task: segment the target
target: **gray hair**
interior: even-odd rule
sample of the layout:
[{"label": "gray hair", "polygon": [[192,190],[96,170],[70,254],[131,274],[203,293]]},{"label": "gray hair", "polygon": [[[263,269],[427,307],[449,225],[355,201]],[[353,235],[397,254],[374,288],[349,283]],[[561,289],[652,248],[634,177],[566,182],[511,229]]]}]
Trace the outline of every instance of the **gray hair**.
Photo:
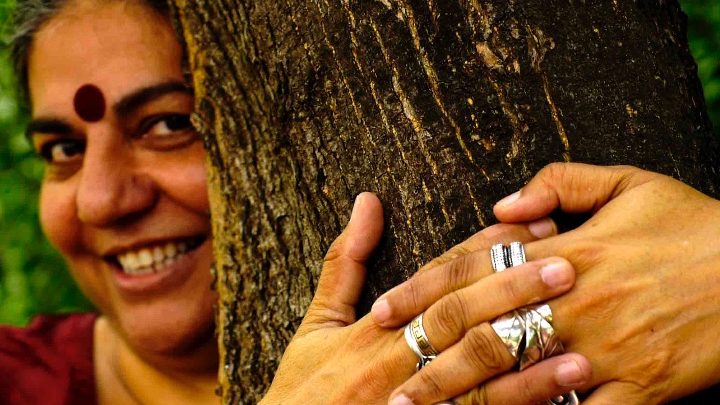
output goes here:
[{"label": "gray hair", "polygon": [[[15,74],[19,84],[20,96],[25,102],[29,102],[28,62],[30,49],[36,34],[41,28],[62,10],[64,6],[72,0],[18,0],[14,13],[13,20],[14,35],[10,38],[11,58]],[[170,16],[170,10],[167,0],[136,0],[164,16]]]}]

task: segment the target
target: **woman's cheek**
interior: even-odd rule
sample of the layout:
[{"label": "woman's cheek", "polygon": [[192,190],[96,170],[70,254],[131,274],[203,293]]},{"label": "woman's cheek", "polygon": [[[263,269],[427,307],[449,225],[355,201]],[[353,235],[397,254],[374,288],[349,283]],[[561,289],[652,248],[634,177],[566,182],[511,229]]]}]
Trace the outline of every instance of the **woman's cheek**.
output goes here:
[{"label": "woman's cheek", "polygon": [[172,157],[172,159],[167,160],[163,170],[156,177],[158,180],[162,175],[161,187],[177,201],[192,211],[200,214],[204,216],[209,214],[209,202],[207,176],[206,161],[206,154],[201,142],[196,142],[191,148]]},{"label": "woman's cheek", "polygon": [[41,188],[40,196],[39,213],[40,221],[43,231],[53,246],[65,256],[76,250],[80,241],[80,231],[76,213],[74,195],[71,185],[66,183],[52,183],[44,182]]}]

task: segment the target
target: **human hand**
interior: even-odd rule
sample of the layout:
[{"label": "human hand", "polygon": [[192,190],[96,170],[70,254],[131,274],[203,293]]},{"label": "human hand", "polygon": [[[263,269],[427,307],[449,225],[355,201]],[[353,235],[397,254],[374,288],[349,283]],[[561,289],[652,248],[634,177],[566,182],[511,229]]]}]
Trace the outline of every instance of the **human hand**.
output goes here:
[{"label": "human hand", "polygon": [[[546,302],[552,307],[554,329],[567,349],[587,356],[592,362],[593,376],[583,388],[596,388],[584,404],[588,405],[609,403],[652,404],[678,398],[716,383],[720,380],[720,354],[715,339],[720,331],[720,251],[716,242],[720,226],[720,203],[671,178],[629,167],[600,167],[576,164],[553,164],[544,169],[521,191],[497,204],[494,211],[499,220],[507,222],[529,221],[546,215],[558,208],[570,213],[593,212],[593,217],[576,230],[525,245],[527,257],[531,259],[554,256],[565,257],[575,268],[578,276],[575,286],[570,292]],[[384,297],[390,304],[393,316],[382,324],[389,327],[405,322],[440,298],[439,294],[418,295],[411,309],[398,302],[410,288],[404,285]],[[437,283],[453,283],[456,289],[466,287],[466,283],[454,282],[440,272],[432,270]],[[411,379],[400,390],[417,390]]]},{"label": "human hand", "polygon": [[[351,403],[387,403],[389,393],[414,373],[417,359],[404,340],[402,328],[380,328],[368,315],[356,321],[355,310],[364,279],[366,261],[379,241],[383,226],[380,202],[370,192],[359,195],[349,224],[341,236],[334,242],[327,255],[316,294],[303,322],[284,355],[272,385],[262,404]],[[568,263],[561,260],[557,272],[559,282],[553,286],[545,284],[539,270],[547,260],[520,266],[510,271],[486,277],[469,277],[474,267],[487,265],[485,258],[476,260],[463,255],[469,252],[488,249],[493,243],[515,240],[531,241],[538,239],[530,230],[543,237],[555,232],[554,224],[547,219],[529,225],[497,225],[477,234],[434,261],[431,265],[440,268],[478,289],[492,292],[468,314],[449,313],[425,314],[426,330],[439,330],[445,321],[444,316],[450,316],[461,330],[446,332],[447,339],[433,342],[442,351],[456,341],[469,329],[468,338],[452,347],[457,355],[469,355],[448,363],[442,355],[420,372],[436,371],[455,374],[455,385],[466,387],[463,392],[512,367],[514,361],[486,322],[507,311],[563,293],[572,286],[574,275]],[[544,383],[532,388],[533,399],[541,390],[543,399],[569,390],[567,386],[558,386],[555,370],[563,368],[563,358],[558,358],[541,366],[494,380],[473,395],[482,395],[504,404],[524,404],[529,402],[525,392],[518,393],[515,384],[536,381]],[[452,395],[438,387],[436,402]],[[589,365],[585,362],[584,374],[589,374]],[[571,371],[561,376],[576,378]],[[444,287],[418,284],[424,288]],[[459,373],[470,368],[471,374]]]}]

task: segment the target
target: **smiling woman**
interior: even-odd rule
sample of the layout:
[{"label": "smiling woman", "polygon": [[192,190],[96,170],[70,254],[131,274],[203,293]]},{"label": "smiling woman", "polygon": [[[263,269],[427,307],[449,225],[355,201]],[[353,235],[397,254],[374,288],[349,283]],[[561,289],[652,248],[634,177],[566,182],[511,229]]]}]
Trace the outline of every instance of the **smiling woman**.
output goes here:
[{"label": "smiling woman", "polygon": [[35,33],[26,60],[28,96],[32,106],[32,119],[26,130],[36,151],[47,161],[40,197],[40,217],[43,230],[65,259],[78,286],[103,314],[94,327],[96,373],[107,384],[99,391],[101,403],[125,393],[113,367],[127,371],[141,369],[145,363],[183,365],[206,375],[204,388],[181,394],[183,398],[213,397],[216,365],[212,318],[215,295],[209,287],[212,278],[208,270],[212,259],[203,147],[188,119],[192,109],[192,91],[186,86],[181,68],[182,51],[166,18],[138,2],[109,2],[73,1],[64,6]]},{"label": "smiling woman", "polygon": [[[0,401],[4,404],[215,404],[218,361],[213,309],[216,296],[211,287],[212,240],[203,145],[189,121],[195,100],[182,68],[182,51],[161,0],[28,0],[20,2],[20,31],[14,44],[18,75],[27,94],[32,116],[26,134],[45,166],[39,205],[40,221],[45,234],[67,262],[72,277],[98,310],[96,314],[74,314],[61,317],[38,316],[27,328],[0,327]],[[675,212],[677,199],[713,219],[700,218],[690,235],[703,242],[715,235],[718,202],[658,175],[626,168],[605,169],[578,165],[547,168],[528,188],[495,207],[499,217],[511,223],[488,227],[426,266],[416,277],[383,297],[369,314],[358,320],[354,311],[364,282],[365,264],[381,237],[384,216],[378,199],[368,192],[357,196],[349,224],[328,250],[314,300],[284,356],[264,403],[358,403],[425,404],[457,397],[458,401],[511,404],[533,403],[581,388],[605,395],[631,372],[631,387],[649,387],[662,400],[683,395],[717,382],[711,369],[718,357],[704,355],[704,365],[685,355],[680,374],[655,366],[661,377],[681,374],[683,384],[645,384],[653,358],[626,339],[646,330],[619,316],[602,325],[615,333],[598,333],[597,317],[585,314],[614,301],[588,281],[588,273],[607,286],[620,266],[578,273],[585,281],[572,291],[575,276],[573,263],[548,252],[567,253],[579,267],[591,261],[571,257],[576,243],[557,243],[579,233],[556,236],[556,225],[544,216],[569,196],[587,196],[587,192],[553,195],[574,172],[580,179],[619,179],[631,189],[609,188],[624,195],[607,211],[626,200],[655,231],[661,222],[670,228],[663,234],[676,234],[676,224],[649,214],[685,219],[688,214]],[[624,307],[649,316],[643,297],[665,303],[668,290],[649,282],[652,274],[667,274],[671,287],[704,293],[678,317],[678,305],[668,305],[665,328],[651,329],[658,348],[672,338],[687,347],[709,347],[703,339],[713,338],[718,313],[712,305],[713,284],[683,277],[704,270],[697,262],[692,273],[673,267],[659,273],[656,265],[629,287],[615,290]],[[557,333],[579,336],[572,344],[591,354],[597,372],[593,381],[590,362],[580,354],[568,353],[542,361],[520,372],[513,372],[516,361],[489,323],[504,313],[538,302],[555,304]],[[494,243],[520,241],[527,244],[530,261],[494,275],[486,252]],[[426,367],[416,373],[418,358],[401,324],[426,309],[417,335],[440,354],[419,362]],[[709,247],[699,254],[709,279],[718,253]],[[680,318],[702,320],[684,325],[694,340],[675,333]],[[633,222],[622,217],[595,231]],[[660,211],[647,208],[653,198],[661,198]],[[636,245],[645,250],[645,242],[636,237],[623,248]],[[629,399],[647,404],[645,391]],[[686,255],[688,245],[674,246]],[[687,264],[683,254],[671,257]],[[626,359],[640,359],[627,368]]]},{"label": "smiling woman", "polygon": [[[47,161],[47,170],[40,197],[41,223],[50,240],[64,256],[74,277],[83,291],[117,329],[123,331],[135,349],[172,353],[187,350],[202,336],[212,335],[212,305],[215,298],[210,289],[210,228],[205,181],[203,146],[186,118],[185,126],[170,131],[168,120],[176,124],[178,116],[188,116],[192,111],[192,96],[184,83],[180,67],[182,52],[167,21],[147,12],[144,7],[123,4],[101,7],[81,3],[58,14],[36,36],[28,61],[29,88],[33,109],[30,127],[33,144]],[[91,82],[99,98],[103,92],[109,107],[104,119],[87,120],[72,101]],[[165,254],[156,258],[148,252],[169,245],[177,251],[192,248],[164,264]],[[141,269],[118,267],[121,257],[126,263],[139,262]],[[152,272],[141,271],[148,267],[154,267]]]}]

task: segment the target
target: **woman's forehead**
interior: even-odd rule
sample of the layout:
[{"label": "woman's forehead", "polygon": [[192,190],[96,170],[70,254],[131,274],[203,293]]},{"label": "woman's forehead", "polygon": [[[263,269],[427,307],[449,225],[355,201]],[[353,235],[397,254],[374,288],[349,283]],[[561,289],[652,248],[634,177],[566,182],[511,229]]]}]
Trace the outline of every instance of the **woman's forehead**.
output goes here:
[{"label": "woman's forehead", "polygon": [[[119,98],[137,86],[171,79],[182,80],[182,49],[168,20],[133,2],[95,2],[91,8],[85,0],[76,8],[70,6],[51,20],[37,34],[29,54],[28,81],[33,111],[49,108],[56,109],[62,105],[68,110],[76,109],[74,101],[80,89],[89,84],[98,90],[104,102]],[[86,89],[79,94],[83,100],[91,93]],[[99,101],[97,91],[91,99]]]}]

